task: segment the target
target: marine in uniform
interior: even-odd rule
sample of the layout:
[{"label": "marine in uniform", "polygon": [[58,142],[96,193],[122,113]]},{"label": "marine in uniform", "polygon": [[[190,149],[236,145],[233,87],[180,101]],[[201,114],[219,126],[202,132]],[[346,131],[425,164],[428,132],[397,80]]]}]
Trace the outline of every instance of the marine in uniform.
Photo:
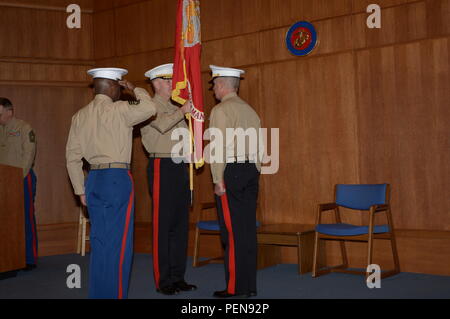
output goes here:
[{"label": "marine in uniform", "polygon": [[25,218],[26,267],[26,270],[30,270],[36,267],[38,255],[38,244],[34,206],[34,202],[36,193],[36,176],[33,169],[36,151],[36,137],[32,128],[29,124],[22,120],[15,118],[13,104],[6,98],[0,98],[0,163],[6,165],[22,168],[24,179],[24,196]]},{"label": "marine in uniform", "polygon": [[[226,286],[226,290],[214,292],[214,297],[223,298],[239,296],[244,297],[256,296],[257,290],[256,284],[257,258],[256,212],[261,164],[261,150],[258,146],[260,137],[259,130],[261,126],[259,117],[252,107],[238,96],[240,78],[244,71],[236,69],[214,66],[210,66],[213,78],[213,88],[216,99],[220,101],[213,109],[210,116],[210,129],[220,130],[224,139],[223,160],[216,162],[211,162],[211,168],[221,233],[221,240],[225,250],[224,258]],[[241,133],[247,130],[254,130],[256,137],[252,145],[249,138],[244,137],[245,147],[238,147],[237,138],[231,135],[227,136],[227,129],[242,129]]]},{"label": "marine in uniform", "polygon": [[150,192],[153,202],[153,271],[156,289],[162,294],[171,295],[177,294],[181,291],[189,291],[197,289],[196,285],[186,284],[185,277],[187,252],[189,212],[190,200],[189,181],[187,165],[181,155],[172,153],[172,149],[178,141],[172,140],[172,132],[177,129],[188,129],[185,119],[185,115],[190,109],[189,102],[180,108],[171,103],[173,64],[164,64],[144,73],[150,79],[155,93],[154,99],[156,106],[157,114],[148,125],[141,129],[142,142],[149,155],[148,175]]},{"label": "marine in uniform", "polygon": [[[130,166],[132,150],[132,136],[133,126],[150,118],[156,111],[155,105],[146,90],[136,87],[128,81],[121,81],[123,75],[127,74],[127,70],[114,68],[103,68],[87,71],[94,79],[95,99],[73,116],[66,149],[67,168],[76,195],[80,196],[81,203],[88,207],[91,225],[90,240],[91,246],[89,280],[89,298],[116,299],[127,298],[133,251],[134,213],[134,189]],[[120,101],[121,86],[135,93],[136,101]],[[91,166],[86,182],[82,171],[83,157]]]}]

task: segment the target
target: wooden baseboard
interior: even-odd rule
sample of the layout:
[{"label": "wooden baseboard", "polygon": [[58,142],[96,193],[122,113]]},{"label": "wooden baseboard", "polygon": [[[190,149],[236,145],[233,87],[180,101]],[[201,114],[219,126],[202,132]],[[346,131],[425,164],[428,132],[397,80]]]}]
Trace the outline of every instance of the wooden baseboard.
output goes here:
[{"label": "wooden baseboard", "polygon": [[38,255],[41,257],[46,256],[68,254],[76,253],[78,223],[61,223],[63,224],[42,225],[38,225],[37,229],[38,231]]}]

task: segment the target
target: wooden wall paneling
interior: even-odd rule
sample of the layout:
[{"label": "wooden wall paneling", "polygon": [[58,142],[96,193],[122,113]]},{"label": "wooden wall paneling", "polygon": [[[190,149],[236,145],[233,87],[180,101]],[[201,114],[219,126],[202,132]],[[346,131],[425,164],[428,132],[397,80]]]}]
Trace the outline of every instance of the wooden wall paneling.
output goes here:
[{"label": "wooden wall paneling", "polygon": [[301,0],[289,0],[280,2],[276,0],[262,0],[261,3],[264,19],[262,19],[262,27],[266,29],[289,26],[298,21],[311,21],[346,15],[351,13],[352,9],[352,0],[321,0],[317,1]]},{"label": "wooden wall paneling", "polygon": [[38,254],[40,257],[56,255],[73,254],[76,252],[77,246],[78,222],[76,223],[65,223],[45,225],[39,225],[37,226],[39,245],[38,250]]},{"label": "wooden wall paneling", "polygon": [[116,28],[116,39],[118,55],[135,54],[162,48],[168,48],[173,46],[174,40],[176,16],[176,1],[155,0],[153,1],[142,2],[128,6],[119,8],[115,10],[116,15],[115,18],[120,28]]},{"label": "wooden wall paneling", "polygon": [[355,44],[355,48],[361,48],[374,47],[397,43],[407,42],[427,38],[427,27],[426,6],[425,2],[414,2],[408,4],[387,8],[381,10],[382,24],[380,29],[368,29],[366,23],[369,13],[362,13],[354,16],[354,33],[355,37],[353,40]]},{"label": "wooden wall paneling", "polygon": [[353,12],[356,13],[362,12],[366,12],[367,7],[371,4],[374,3],[378,4],[381,8],[386,8],[390,7],[407,5],[411,3],[424,2],[429,0],[379,0],[375,2],[374,2],[370,0],[353,0]]},{"label": "wooden wall paneling", "polygon": [[41,58],[72,59],[92,59],[93,56],[91,32],[92,28],[92,16],[89,14],[82,14],[82,29],[68,29],[66,25],[67,13],[58,11],[38,10],[23,8],[3,7],[0,32],[0,37],[3,42],[8,44],[0,46],[0,56],[7,57],[28,57]]},{"label": "wooden wall paneling", "polygon": [[[363,180],[381,182],[383,179],[392,183],[394,219],[396,227],[411,229],[433,229],[448,230],[450,223],[448,219],[449,203],[441,189],[448,188],[449,168],[444,163],[449,160],[449,152],[442,152],[448,142],[449,129],[438,119],[450,119],[448,110],[450,90],[448,75],[449,66],[448,51],[448,40],[436,40],[366,51],[358,53],[358,81],[371,83],[370,87],[362,84],[358,97],[360,108],[360,134],[361,164],[360,168]],[[431,214],[436,217],[430,219]]]},{"label": "wooden wall paneling", "polygon": [[5,62],[0,62],[0,80],[5,81],[9,80],[14,81],[33,81],[40,82],[38,81],[49,82],[86,82],[90,81],[86,72],[90,68],[94,65],[74,65],[29,63],[21,63],[15,62],[11,63]]},{"label": "wooden wall paneling", "polygon": [[429,37],[441,36],[450,34],[450,0],[426,0],[427,24],[427,32]]},{"label": "wooden wall paneling", "polygon": [[116,34],[116,28],[115,19],[115,15],[113,10],[107,10],[109,11],[104,11],[93,14],[93,43],[96,61],[107,58],[113,57],[117,55]]},{"label": "wooden wall paneling", "polygon": [[97,13],[102,11],[109,10],[113,9],[115,4],[115,0],[111,1],[112,0],[94,0],[94,13]]},{"label": "wooden wall paneling", "polygon": [[[272,182],[266,184],[265,199],[271,202],[265,202],[267,222],[314,223],[315,207],[320,201],[332,199],[334,182],[342,181],[358,181],[357,162],[356,128],[354,124],[349,126],[355,118],[355,106],[353,84],[352,54],[350,54],[267,65],[263,66],[262,77],[270,90],[262,90],[263,116],[268,127],[280,127],[280,172],[270,178]],[[282,95],[276,93],[282,90],[289,93]]]},{"label": "wooden wall paneling", "polygon": [[297,21],[302,20],[308,20],[304,14],[304,12],[302,9],[303,1],[295,0],[288,0],[281,3],[276,0],[261,0],[260,3],[262,16],[265,18],[261,20],[261,29],[265,30],[274,28],[285,27]]},{"label": "wooden wall paneling", "polygon": [[[148,80],[145,76],[145,72],[159,65],[169,63],[173,63],[175,53],[173,48],[169,48],[150,52],[123,56],[118,58],[117,63],[129,71],[127,78],[133,81],[138,81],[142,82]],[[146,88],[150,91],[150,83],[146,83]]]},{"label": "wooden wall paneling", "polygon": [[[65,11],[68,5],[72,4],[75,1],[69,0],[0,0],[0,7],[7,7],[5,6],[14,7],[20,7],[36,9],[45,10],[54,10]],[[77,0],[76,3],[81,7],[82,11],[92,11],[94,6],[93,3],[101,0]]]},{"label": "wooden wall paneling", "polygon": [[[100,60],[96,60],[95,63],[95,67],[99,68],[104,67],[118,67],[122,65],[122,63],[120,63],[120,58],[116,57],[110,57],[112,58],[108,58]],[[92,78],[91,79],[92,81]]]},{"label": "wooden wall paneling", "polygon": [[262,19],[263,15],[260,9],[261,7],[259,4],[260,0],[248,0],[244,1],[236,0],[217,0],[215,1],[202,1],[201,8],[202,30],[202,39],[205,41],[255,32],[261,29]]},{"label": "wooden wall paneling", "polygon": [[202,59],[202,71],[210,72],[209,65],[230,66],[238,66],[251,65],[256,63],[260,60],[259,55],[259,43],[258,34],[252,34],[217,40],[207,42],[203,44]]}]

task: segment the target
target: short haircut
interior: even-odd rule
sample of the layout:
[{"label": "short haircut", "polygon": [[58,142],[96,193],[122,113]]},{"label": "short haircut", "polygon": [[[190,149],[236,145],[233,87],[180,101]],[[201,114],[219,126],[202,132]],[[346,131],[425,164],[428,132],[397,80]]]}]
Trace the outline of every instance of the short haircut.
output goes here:
[{"label": "short haircut", "polygon": [[223,84],[224,82],[226,86],[231,89],[238,90],[240,85],[240,78],[234,77],[223,77]]},{"label": "short haircut", "polygon": [[10,100],[6,98],[0,97],[0,105],[1,105],[5,108],[13,109],[13,105]]}]

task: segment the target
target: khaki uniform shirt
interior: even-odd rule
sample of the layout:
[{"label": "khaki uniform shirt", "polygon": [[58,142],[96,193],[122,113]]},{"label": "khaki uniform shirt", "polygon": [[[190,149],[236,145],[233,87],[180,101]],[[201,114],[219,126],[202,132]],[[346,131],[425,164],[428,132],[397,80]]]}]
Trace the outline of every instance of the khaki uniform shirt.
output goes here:
[{"label": "khaki uniform shirt", "polygon": [[95,96],[94,100],[75,114],[72,119],[72,123],[66,148],[67,169],[76,195],[82,195],[85,193],[84,184],[84,175],[82,169],[82,158],[84,158],[91,164],[124,163],[130,163],[132,150],[132,136],[133,126],[144,121],[154,115],[156,111],[155,104],[145,89],[137,88],[134,91],[138,102],[133,102],[121,101],[113,102],[111,98],[105,95],[99,94]]},{"label": "khaki uniform shirt", "polygon": [[5,125],[0,125],[0,163],[6,165],[22,168],[24,177],[27,176],[34,162],[36,151],[36,138],[33,130],[29,124],[19,119],[13,118]]},{"label": "khaki uniform shirt", "polygon": [[[211,169],[214,185],[223,181],[224,172],[226,167],[226,163],[241,161],[248,159],[256,164],[258,170],[260,171],[261,167],[261,161],[263,149],[257,146],[261,143],[261,138],[259,130],[261,127],[260,119],[254,109],[243,100],[235,93],[230,93],[223,98],[221,102],[213,108],[210,118],[210,124],[209,128],[214,128],[219,129],[222,133],[224,141],[223,156],[224,157],[222,163],[211,163]],[[256,130],[256,148],[251,148],[249,144],[249,138],[245,138],[245,149],[239,149],[236,136],[233,138],[227,138],[226,128],[237,129],[239,128],[245,131],[252,128]]]},{"label": "khaki uniform shirt", "polygon": [[172,132],[176,129],[181,128],[188,129],[184,115],[180,108],[174,105],[170,101],[166,101],[158,95],[155,95],[154,100],[156,103],[157,114],[155,119],[148,125],[141,129],[142,141],[145,148],[150,155],[155,154],[156,157],[171,157],[173,146],[177,144],[179,141],[171,139]]}]

